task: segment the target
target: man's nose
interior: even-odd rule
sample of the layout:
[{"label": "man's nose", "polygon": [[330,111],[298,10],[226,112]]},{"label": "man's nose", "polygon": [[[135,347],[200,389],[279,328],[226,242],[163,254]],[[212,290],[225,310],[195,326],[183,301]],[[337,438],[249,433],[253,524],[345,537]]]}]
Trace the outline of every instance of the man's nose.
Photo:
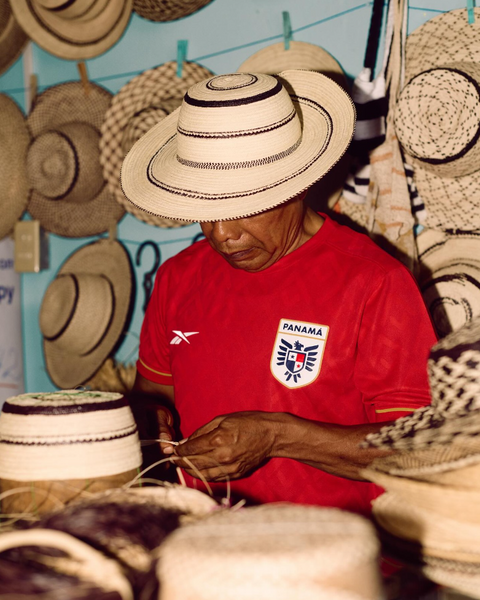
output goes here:
[{"label": "man's nose", "polygon": [[215,242],[220,243],[224,243],[230,240],[236,240],[240,238],[241,234],[240,229],[234,220],[228,220],[226,221],[217,221],[213,223],[211,235]]}]

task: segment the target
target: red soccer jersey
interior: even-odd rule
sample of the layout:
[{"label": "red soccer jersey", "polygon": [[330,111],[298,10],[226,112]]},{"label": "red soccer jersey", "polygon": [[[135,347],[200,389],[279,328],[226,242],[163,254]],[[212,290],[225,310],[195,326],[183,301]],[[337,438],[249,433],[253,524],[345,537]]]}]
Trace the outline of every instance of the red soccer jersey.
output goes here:
[{"label": "red soccer jersey", "polygon": [[[307,419],[349,425],[395,419],[430,402],[426,365],[429,351],[436,339],[427,311],[417,285],[409,271],[365,236],[327,219],[314,237],[267,269],[254,274],[232,268],[204,239],[165,262],[159,270],[141,333],[138,372],[149,380],[174,386],[176,407],[180,416],[182,435],[186,437],[218,415],[240,411],[288,412]],[[379,492],[373,484],[343,479],[290,459],[273,458],[251,475],[231,483],[233,495],[257,502],[287,501],[337,507],[366,514],[370,512],[370,501]],[[222,495],[226,486],[217,483],[214,487]]]}]

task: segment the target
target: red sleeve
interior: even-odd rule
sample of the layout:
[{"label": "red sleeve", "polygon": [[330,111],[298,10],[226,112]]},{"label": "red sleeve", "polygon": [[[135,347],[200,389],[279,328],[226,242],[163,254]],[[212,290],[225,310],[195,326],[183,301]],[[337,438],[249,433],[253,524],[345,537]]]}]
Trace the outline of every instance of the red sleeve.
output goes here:
[{"label": "red sleeve", "polygon": [[137,371],[144,377],[153,382],[165,385],[173,385],[173,381],[170,366],[169,340],[168,340],[165,322],[166,312],[167,287],[168,279],[167,270],[163,264],[156,275],[154,288],[146,311],[140,335],[139,357],[137,363]]},{"label": "red sleeve", "polygon": [[354,375],[358,389],[362,392],[366,411],[370,422],[377,422],[393,420],[406,415],[431,402],[427,371],[427,362],[430,350],[437,340],[431,320],[416,282],[410,272],[403,265],[388,272],[366,302],[362,318],[358,344],[358,352]]}]

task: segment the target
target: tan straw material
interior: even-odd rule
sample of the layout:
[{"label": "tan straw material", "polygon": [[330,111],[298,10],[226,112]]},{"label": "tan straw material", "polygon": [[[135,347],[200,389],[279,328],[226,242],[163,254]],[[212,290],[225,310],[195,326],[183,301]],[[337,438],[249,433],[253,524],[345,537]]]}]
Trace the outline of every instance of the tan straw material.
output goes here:
[{"label": "tan straw material", "polygon": [[37,97],[27,120],[33,139],[28,155],[27,168],[32,189],[27,211],[48,231],[66,237],[84,237],[103,233],[124,216],[125,211],[111,194],[103,178],[99,154],[100,129],[112,97],[111,93],[103,87],[90,83],[90,93],[86,95],[81,82],[67,82],[49,88]]},{"label": "tan straw material", "polygon": [[170,21],[182,18],[192,14],[211,2],[213,0],[133,0],[133,10],[140,16],[146,19],[157,22],[166,21]]},{"label": "tan straw material", "polygon": [[46,366],[52,381],[60,388],[72,388],[82,384],[93,376],[113,350],[122,335],[130,317],[131,309],[133,278],[130,260],[127,252],[120,242],[102,239],[82,247],[71,255],[64,263],[47,289],[41,305],[39,319],[42,333]]},{"label": "tan straw material", "polygon": [[0,536],[0,552],[12,549],[37,546],[59,550],[67,554],[68,558],[57,558],[55,562],[57,570],[76,577],[86,582],[92,583],[103,590],[118,594],[122,600],[133,600],[133,594],[131,586],[118,563],[82,541],[66,533],[49,529],[32,529],[23,531],[15,531],[4,533]]},{"label": "tan straw material", "polygon": [[15,101],[4,94],[0,94],[0,163],[2,167],[0,171],[0,206],[2,213],[2,217],[0,221],[0,240],[12,232],[16,221],[20,219],[27,206],[28,200],[28,185],[25,166],[25,162],[30,141],[30,136],[23,113]]},{"label": "tan straw material", "polygon": [[10,4],[10,0],[0,0],[0,73],[5,72],[20,56],[29,39],[26,34],[20,26],[14,16]]},{"label": "tan straw material", "polygon": [[158,575],[161,587],[161,600],[175,600],[193,598],[198,600],[287,598],[283,591],[288,590],[291,598],[312,598],[314,593],[331,592],[331,598],[345,594],[371,600],[381,598],[381,587],[377,565],[378,541],[370,522],[356,515],[335,509],[285,504],[271,504],[258,507],[251,507],[236,511],[220,512],[172,533],[159,550]]},{"label": "tan straw material", "polygon": [[350,97],[332,80],[315,71],[283,71],[278,78],[262,74],[235,73],[216,77],[199,83],[190,88],[179,108],[152,129],[135,144],[124,160],[121,177],[123,191],[132,203],[153,214],[191,221],[210,221],[240,218],[258,213],[274,207],[297,195],[325,175],[339,160],[347,149],[353,134],[355,118],[355,109]]},{"label": "tan straw material", "polygon": [[139,219],[151,225],[162,227],[177,227],[190,224],[188,222],[163,218],[140,209],[129,201],[123,193],[120,184],[120,173],[123,160],[126,154],[137,140],[179,106],[187,89],[194,84],[213,75],[210,71],[196,63],[184,62],[182,69],[182,78],[176,76],[177,62],[171,61],[144,72],[130,80],[113,98],[111,104],[106,113],[101,127],[100,152],[100,160],[110,193],[114,196],[119,205]]},{"label": "tan straw material", "polygon": [[45,50],[63,59],[77,60],[93,58],[105,52],[119,40],[127,26],[130,19],[132,8],[132,0],[117,0],[113,2],[108,0],[99,0],[93,4],[84,0],[74,0],[66,3],[66,7],[48,8],[39,0],[16,0],[11,3],[14,14],[19,24],[29,37]]}]

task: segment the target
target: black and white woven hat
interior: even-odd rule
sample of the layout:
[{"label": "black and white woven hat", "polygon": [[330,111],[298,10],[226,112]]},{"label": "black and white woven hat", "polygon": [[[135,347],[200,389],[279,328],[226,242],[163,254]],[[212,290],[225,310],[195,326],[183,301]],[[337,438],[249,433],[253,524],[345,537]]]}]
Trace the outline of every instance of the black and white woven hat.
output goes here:
[{"label": "black and white woven hat", "polygon": [[473,454],[480,455],[480,317],[477,317],[459,329],[439,341],[431,350],[427,366],[432,400],[431,405],[414,411],[411,415],[398,419],[391,425],[383,427],[378,433],[368,434],[363,446],[406,451],[430,449],[433,445],[465,444],[471,446]]},{"label": "black and white woven hat", "polygon": [[144,210],[168,218],[191,221],[212,221],[246,217],[272,208],[299,194],[325,175],[341,158],[349,145],[354,131],[355,111],[352,101],[346,92],[332,80],[314,71],[291,70],[282,72],[276,77],[264,74],[234,73],[205,80],[191,87],[185,95],[182,106],[153,128],[134,145],[124,160],[121,177],[123,191],[131,202]]}]

